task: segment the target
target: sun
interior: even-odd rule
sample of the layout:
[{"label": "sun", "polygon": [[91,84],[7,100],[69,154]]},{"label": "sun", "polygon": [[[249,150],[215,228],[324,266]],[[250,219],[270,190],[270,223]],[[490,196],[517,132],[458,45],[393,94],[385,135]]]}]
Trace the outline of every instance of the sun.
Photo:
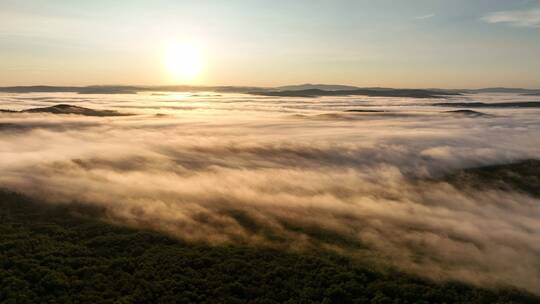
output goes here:
[{"label": "sun", "polygon": [[200,50],[193,45],[183,44],[172,44],[166,48],[164,56],[164,65],[167,70],[174,79],[176,81],[190,82],[196,80],[203,70],[204,64],[203,57]]}]

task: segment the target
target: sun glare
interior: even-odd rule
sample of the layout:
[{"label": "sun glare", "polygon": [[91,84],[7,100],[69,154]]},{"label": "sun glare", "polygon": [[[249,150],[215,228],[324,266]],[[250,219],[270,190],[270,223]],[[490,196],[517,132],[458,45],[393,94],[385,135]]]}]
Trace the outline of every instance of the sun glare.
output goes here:
[{"label": "sun glare", "polygon": [[164,63],[165,67],[175,81],[184,81],[184,82],[196,80],[201,73],[204,65],[202,56],[200,50],[192,45],[182,44],[172,44],[165,50]]}]

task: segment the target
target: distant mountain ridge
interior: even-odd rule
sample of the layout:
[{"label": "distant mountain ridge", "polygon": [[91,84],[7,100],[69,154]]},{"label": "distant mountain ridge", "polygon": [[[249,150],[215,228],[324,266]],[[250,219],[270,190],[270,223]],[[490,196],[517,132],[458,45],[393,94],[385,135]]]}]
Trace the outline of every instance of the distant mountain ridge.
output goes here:
[{"label": "distant mountain ridge", "polygon": [[243,93],[255,90],[267,90],[267,88],[232,86],[199,86],[181,85],[159,86],[139,86],[117,85],[82,86],[47,86],[37,85],[35,86],[16,86],[0,87],[0,92],[15,93],[67,93],[90,94],[135,94],[139,92],[158,92],[162,91],[177,92],[197,92],[210,91],[226,93]]},{"label": "distant mountain ridge", "polygon": [[360,89],[359,87],[347,85],[339,85],[317,84],[302,84],[300,85],[292,85],[282,86],[274,88],[274,90],[283,91],[298,91],[316,89],[328,91],[351,90]]},{"label": "distant mountain ridge", "polygon": [[[392,91],[397,92],[433,92],[439,95],[473,94],[478,93],[509,93],[529,95],[540,95],[540,89],[507,88],[501,87],[474,89],[439,89],[435,88],[425,89],[409,89],[374,87],[360,87],[348,85],[326,84],[307,84],[291,85],[272,87],[230,86],[205,86],[183,85],[145,86],[115,85],[70,86],[51,86],[43,85],[21,86],[12,86],[0,87],[0,92],[15,93],[63,93],[65,92],[83,94],[135,94],[139,92],[157,92],[161,91],[178,92],[195,92],[210,91],[224,93],[251,93],[282,92],[281,95],[292,95],[288,92],[303,92],[309,96],[315,95],[318,96],[337,94],[331,92],[340,92],[341,95],[359,95],[350,93],[354,91],[375,92],[383,92],[387,94]],[[314,94],[318,89],[319,93]],[[311,91],[312,94],[307,94]]]},{"label": "distant mountain ridge", "polygon": [[382,89],[378,88],[376,89],[363,89],[341,90],[330,91],[318,89],[295,90],[287,91],[261,91],[249,92],[250,94],[267,96],[288,97],[309,97],[332,96],[360,96],[383,97],[400,97],[423,98],[441,98],[450,95],[459,95],[461,93],[430,90],[408,89]]}]

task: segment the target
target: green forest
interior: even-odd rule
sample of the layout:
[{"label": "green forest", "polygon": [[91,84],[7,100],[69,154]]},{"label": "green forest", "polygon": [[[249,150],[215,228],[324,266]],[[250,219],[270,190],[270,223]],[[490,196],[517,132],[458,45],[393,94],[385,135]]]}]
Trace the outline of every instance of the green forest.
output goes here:
[{"label": "green forest", "polygon": [[0,303],[12,304],[39,303],[299,303],[540,303],[537,297],[515,290],[486,290],[458,283],[438,284],[396,271],[376,271],[350,259],[330,252],[291,253],[276,249],[251,246],[210,246],[206,244],[187,243],[156,232],[122,227],[100,221],[91,214],[99,211],[87,206],[51,206],[15,193],[0,190]]}]

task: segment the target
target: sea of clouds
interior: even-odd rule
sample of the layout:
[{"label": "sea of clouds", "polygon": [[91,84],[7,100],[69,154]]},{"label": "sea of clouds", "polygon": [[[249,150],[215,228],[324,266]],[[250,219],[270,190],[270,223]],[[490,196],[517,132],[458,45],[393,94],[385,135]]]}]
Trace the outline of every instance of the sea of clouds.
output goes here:
[{"label": "sea of clouds", "polygon": [[[216,245],[233,243],[278,246],[291,250],[308,250],[323,247],[375,263],[386,264],[438,280],[455,279],[484,286],[511,285],[540,294],[540,200],[522,193],[490,189],[458,188],[444,181],[443,176],[462,168],[507,163],[533,158],[540,159],[540,109],[481,109],[488,117],[445,112],[453,109],[430,106],[434,99],[344,97],[318,98],[281,98],[228,94],[187,94],[82,95],[53,93],[5,94],[0,95],[0,109],[20,110],[64,103],[96,109],[110,109],[135,115],[116,117],[97,117],[32,113],[0,113],[0,187],[25,193],[55,203],[83,202],[103,207],[105,220],[128,225],[150,227],[187,240],[208,242]],[[526,101],[528,97],[506,94],[456,96],[451,101]],[[358,113],[346,111],[358,109],[384,111]]]}]

